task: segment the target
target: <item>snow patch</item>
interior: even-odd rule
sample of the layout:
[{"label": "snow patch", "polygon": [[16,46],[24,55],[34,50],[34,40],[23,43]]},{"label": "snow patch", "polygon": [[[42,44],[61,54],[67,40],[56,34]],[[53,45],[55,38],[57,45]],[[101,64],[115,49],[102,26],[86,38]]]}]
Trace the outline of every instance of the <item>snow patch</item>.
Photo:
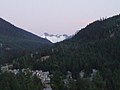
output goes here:
[{"label": "snow patch", "polygon": [[44,34],[40,36],[43,38],[46,38],[47,39],[53,43],[56,43],[64,40],[68,38],[69,38],[69,36],[65,34],[61,35],[56,35],[45,33]]}]

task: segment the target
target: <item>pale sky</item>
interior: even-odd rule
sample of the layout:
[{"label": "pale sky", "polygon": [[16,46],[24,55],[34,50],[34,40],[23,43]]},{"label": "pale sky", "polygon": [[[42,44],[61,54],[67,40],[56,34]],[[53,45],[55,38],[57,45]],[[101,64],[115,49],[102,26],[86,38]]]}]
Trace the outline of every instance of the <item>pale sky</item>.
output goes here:
[{"label": "pale sky", "polygon": [[42,34],[45,32],[56,34],[65,34],[63,33],[69,34],[73,34],[77,31],[84,27],[89,23],[100,18],[101,17],[106,17],[112,16],[118,14],[120,14],[120,0],[0,0],[0,17],[10,22],[16,26],[17,26],[40,36]]}]

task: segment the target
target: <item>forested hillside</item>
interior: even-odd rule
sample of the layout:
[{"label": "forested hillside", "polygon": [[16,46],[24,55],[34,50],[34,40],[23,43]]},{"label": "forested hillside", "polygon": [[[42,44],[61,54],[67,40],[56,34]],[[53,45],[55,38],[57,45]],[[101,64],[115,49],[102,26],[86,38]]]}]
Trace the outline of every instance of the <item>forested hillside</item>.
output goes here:
[{"label": "forested hillside", "polygon": [[23,53],[38,49],[39,49],[45,46],[49,46],[53,44],[49,41],[45,39],[43,39],[31,33],[17,27],[6,21],[1,18],[0,19],[0,64],[6,62],[8,62],[10,58],[11,60],[13,57],[14,56],[18,56],[22,54]]}]

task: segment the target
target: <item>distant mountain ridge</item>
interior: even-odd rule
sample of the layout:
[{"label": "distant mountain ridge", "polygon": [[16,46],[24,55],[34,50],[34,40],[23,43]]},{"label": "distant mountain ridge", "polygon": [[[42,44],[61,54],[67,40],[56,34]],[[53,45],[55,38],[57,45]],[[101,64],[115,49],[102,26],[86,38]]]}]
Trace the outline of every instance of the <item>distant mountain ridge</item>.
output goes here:
[{"label": "distant mountain ridge", "polygon": [[45,33],[44,34],[40,36],[43,38],[46,38],[47,39],[53,43],[56,43],[64,40],[69,38],[71,36],[66,35],[68,34],[58,35],[57,33],[57,35]]}]

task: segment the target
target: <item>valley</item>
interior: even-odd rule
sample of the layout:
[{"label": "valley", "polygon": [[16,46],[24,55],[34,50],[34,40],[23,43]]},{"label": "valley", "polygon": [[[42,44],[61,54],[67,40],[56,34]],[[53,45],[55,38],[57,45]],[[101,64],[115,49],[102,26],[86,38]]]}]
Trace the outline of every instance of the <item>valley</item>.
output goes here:
[{"label": "valley", "polygon": [[[14,44],[18,44],[13,47],[18,51],[23,49],[24,48],[27,52],[16,57],[8,58],[11,62],[2,64],[0,72],[0,90],[119,90],[120,88],[120,33],[120,15],[115,15],[115,16],[98,20],[95,21],[89,24],[84,28],[82,29],[72,37],[56,43],[52,43],[46,39],[43,39],[35,36],[35,40],[31,39],[34,37],[33,35],[30,39],[29,35],[25,35],[26,39],[24,44],[22,45],[23,42],[19,41],[19,38],[16,37],[13,44],[8,44],[3,48],[5,44],[1,41],[0,46],[0,47],[3,51],[1,53],[5,51],[5,50],[12,50],[7,45],[12,45],[11,48]],[[41,39],[44,41],[43,46],[41,46]],[[12,69],[8,69],[8,68],[9,63],[12,67]],[[7,33],[3,33],[0,37],[4,37],[2,35],[6,34]],[[8,53],[7,54],[10,55],[10,54],[14,56],[14,54]],[[15,43],[17,39],[19,43]],[[35,43],[39,41],[40,44]],[[0,29],[1,33],[3,29]],[[6,39],[5,37],[5,40],[9,40],[8,38]],[[23,37],[21,41],[24,41]],[[20,48],[19,50],[18,46],[19,44]],[[32,45],[29,46],[30,42]],[[7,57],[6,52],[5,52],[5,57],[6,55]],[[27,45],[29,49],[26,48]],[[24,34],[20,34],[20,36],[22,35]],[[28,41],[27,43],[25,42]]]}]

